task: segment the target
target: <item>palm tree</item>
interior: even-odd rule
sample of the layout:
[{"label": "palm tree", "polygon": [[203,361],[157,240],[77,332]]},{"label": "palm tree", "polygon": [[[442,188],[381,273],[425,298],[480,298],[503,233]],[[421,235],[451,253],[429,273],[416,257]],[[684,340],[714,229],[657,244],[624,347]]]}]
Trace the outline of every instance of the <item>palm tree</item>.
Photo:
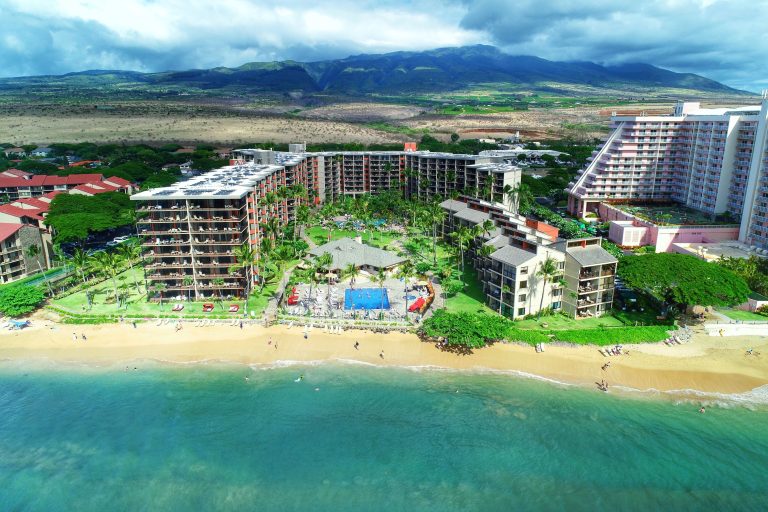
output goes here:
[{"label": "palm tree", "polygon": [[156,282],[158,283],[154,283],[153,287],[155,291],[159,293],[159,306],[162,311],[163,297],[163,293],[167,288],[167,287],[166,283],[162,282]]},{"label": "palm tree", "polygon": [[458,245],[458,251],[460,258],[461,265],[460,269],[462,273],[462,279],[463,281],[464,261],[464,256],[465,248],[470,241],[475,237],[473,231],[465,226],[460,226],[452,235],[456,241]]},{"label": "palm tree", "polygon": [[[130,271],[132,271],[135,264],[134,261],[141,257],[141,248],[136,241],[131,241],[126,243],[122,244],[117,247],[117,254],[123,259],[128,262]],[[134,285],[137,293],[140,293],[139,285],[136,279],[135,273],[131,272]]]},{"label": "palm tree", "polygon": [[384,296],[383,291],[384,284],[387,278],[386,270],[380,269],[376,275],[372,276],[372,280],[377,283],[378,283],[381,291],[380,296],[380,309],[383,309],[383,300]]},{"label": "palm tree", "polygon": [[482,229],[481,233],[489,236],[491,231],[495,228],[495,224],[493,220],[489,219],[487,219],[480,225],[481,231]]},{"label": "palm tree", "polygon": [[51,286],[44,272],[39,256],[41,253],[40,247],[35,244],[28,246],[26,253],[26,256],[36,260],[44,281],[48,289],[50,298],[54,297],[53,296],[53,291]]},{"label": "palm tree", "polygon": [[499,299],[499,308],[498,312],[501,316],[502,312],[502,305],[504,294],[507,294],[512,292],[513,291],[510,287],[505,284],[501,286],[501,289]]},{"label": "palm tree", "polygon": [[194,281],[193,277],[189,275],[185,275],[182,280],[182,282],[183,286],[187,288],[187,293],[188,301],[191,301],[191,293],[192,289],[190,287],[193,285]]},{"label": "palm tree", "polygon": [[301,204],[296,208],[295,213],[294,230],[293,237],[294,243],[297,238],[297,232],[301,232],[304,225],[309,221],[310,213],[310,208],[305,204]]},{"label": "palm tree", "polygon": [[112,279],[115,297],[119,309],[118,285],[116,280],[121,260],[115,253],[103,251],[95,254],[95,260],[96,268],[106,277]]},{"label": "palm tree", "polygon": [[[333,262],[333,258],[331,254],[327,252],[325,252],[318,257],[317,258],[316,267],[320,274],[324,275],[328,273]],[[329,297],[330,295],[330,278],[327,278],[328,292]]]},{"label": "palm tree", "polygon": [[414,268],[413,263],[409,260],[408,260],[401,264],[396,275],[397,279],[403,279],[404,283],[405,305],[405,314],[407,319],[408,307],[408,279],[414,275]]},{"label": "palm tree", "polygon": [[493,174],[489,174],[485,177],[484,182],[483,191],[484,195],[488,197],[488,200],[492,202],[493,198],[493,186],[494,178]]},{"label": "palm tree", "polygon": [[529,187],[524,184],[520,184],[517,188],[517,210],[515,213],[523,212],[527,212],[534,203],[535,199]]},{"label": "palm tree", "polygon": [[91,258],[86,252],[79,248],[76,248],[73,253],[72,257],[70,258],[70,262],[81,277],[85,286],[87,283],[85,273],[85,269],[90,265]]},{"label": "palm tree", "polygon": [[445,221],[446,214],[445,210],[437,203],[433,203],[428,209],[428,218],[432,228],[433,265],[436,265],[436,256],[437,226]]},{"label": "palm tree", "polygon": [[546,292],[546,287],[548,282],[558,277],[561,273],[558,262],[549,256],[547,256],[544,261],[541,262],[535,276],[543,280],[543,285],[541,293],[540,305],[537,318],[540,318],[543,305],[544,296]]},{"label": "palm tree", "polygon": [[360,274],[360,269],[355,264],[351,263],[344,268],[343,275],[350,278],[350,289],[353,289],[355,280]]},{"label": "palm tree", "polygon": [[221,291],[221,287],[223,287],[225,283],[224,279],[220,277],[216,277],[211,280],[211,284],[217,289],[215,299],[219,304],[223,311],[223,299]]},{"label": "palm tree", "polygon": [[236,248],[234,252],[235,263],[229,267],[229,273],[233,274],[240,270],[243,270],[245,274],[245,312],[247,315],[247,310],[248,300],[254,275],[254,264],[256,257],[256,253],[247,242]]}]

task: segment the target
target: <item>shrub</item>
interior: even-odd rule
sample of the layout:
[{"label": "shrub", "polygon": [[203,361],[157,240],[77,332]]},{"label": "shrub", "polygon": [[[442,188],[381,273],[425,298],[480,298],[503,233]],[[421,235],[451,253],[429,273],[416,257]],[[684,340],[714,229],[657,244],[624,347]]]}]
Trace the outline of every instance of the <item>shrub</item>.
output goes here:
[{"label": "shrub", "polygon": [[450,313],[442,309],[437,311],[422,324],[421,331],[425,336],[432,338],[444,337],[448,345],[475,348],[482,347],[491,342],[505,339],[512,324],[508,319],[499,316],[481,315],[470,313]]},{"label": "shrub", "polygon": [[639,327],[623,327],[604,329],[585,329],[563,330],[552,331],[555,336],[556,340],[566,342],[578,344],[587,344],[600,346],[604,346],[627,343],[641,343],[658,342],[667,338],[669,327],[665,326],[641,326]]},{"label": "shrub", "polygon": [[10,285],[0,288],[0,312],[8,316],[13,317],[23,316],[35,310],[45,300],[45,296],[41,288],[34,286],[25,285],[19,286]]},{"label": "shrub", "polygon": [[544,332],[537,330],[526,330],[514,328],[509,328],[506,334],[506,340],[527,343],[532,345],[549,341],[549,337]]}]

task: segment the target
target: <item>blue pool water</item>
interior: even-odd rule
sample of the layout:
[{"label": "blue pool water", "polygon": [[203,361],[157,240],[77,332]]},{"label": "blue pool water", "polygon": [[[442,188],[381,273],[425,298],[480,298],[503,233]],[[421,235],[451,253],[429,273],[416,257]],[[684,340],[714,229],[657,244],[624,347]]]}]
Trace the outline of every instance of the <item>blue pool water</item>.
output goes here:
[{"label": "blue pool water", "polygon": [[373,309],[389,309],[390,306],[386,289],[380,288],[364,288],[360,289],[349,289],[345,290],[345,309],[350,310],[364,309],[368,310]]},{"label": "blue pool water", "polygon": [[768,408],[709,403],[706,414],[698,414],[699,402],[634,399],[516,378],[509,375],[333,365],[278,367],[203,364],[164,366],[141,361],[137,371],[124,372],[121,367],[31,368],[0,361],[0,510],[32,512],[148,511],[155,512],[233,511],[286,512],[407,511],[411,512],[608,511],[768,511],[768,490],[765,479],[768,450]]}]

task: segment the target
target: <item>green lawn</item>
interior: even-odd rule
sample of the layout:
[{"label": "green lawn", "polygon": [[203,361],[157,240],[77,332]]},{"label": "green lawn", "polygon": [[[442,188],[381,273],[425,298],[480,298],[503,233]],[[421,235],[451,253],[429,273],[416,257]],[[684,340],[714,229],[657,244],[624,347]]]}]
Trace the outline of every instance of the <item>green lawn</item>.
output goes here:
[{"label": "green lawn", "polygon": [[607,327],[623,327],[625,324],[620,320],[610,315],[606,315],[598,318],[592,318],[576,319],[560,314],[553,314],[555,315],[543,316],[539,319],[519,320],[515,321],[515,327],[522,329],[543,329],[556,330],[579,329],[587,329]]},{"label": "green lawn", "polygon": [[[131,271],[125,271],[118,276],[118,286],[125,285],[129,294],[126,304],[119,308],[114,302],[113,284],[110,279],[91,287],[93,294],[93,303],[89,310],[85,291],[80,291],[65,297],[51,301],[50,306],[56,310],[61,310],[77,315],[98,317],[109,316],[120,316],[140,318],[162,315],[170,315],[184,317],[204,317],[223,316],[234,317],[227,310],[230,304],[238,304],[242,313],[245,305],[243,300],[225,300],[221,302],[213,301],[216,305],[215,311],[208,315],[202,312],[202,301],[192,302],[181,301],[186,305],[182,312],[174,312],[170,310],[177,300],[166,298],[162,305],[157,302],[147,302],[144,287],[142,269],[136,268]],[[256,289],[249,300],[248,309],[261,314],[266,306],[269,298],[275,292],[276,282],[265,287],[264,291],[260,295]],[[133,285],[134,276],[139,284],[139,292]],[[203,302],[212,302],[208,300]]]},{"label": "green lawn", "polygon": [[[401,238],[402,234],[386,231],[375,231],[372,233],[369,231],[359,231],[337,228],[331,229],[331,236],[330,240],[333,241],[346,237],[354,239],[358,235],[362,237],[362,241],[369,245],[381,248],[388,246],[392,241]],[[316,244],[321,245],[328,242],[328,230],[320,226],[314,226],[306,229],[307,234]]]},{"label": "green lawn", "polygon": [[747,311],[731,309],[726,309],[724,308],[716,310],[729,318],[734,320],[751,321],[768,321],[768,317],[751,312]]},{"label": "green lawn", "polygon": [[465,288],[454,296],[446,298],[445,305],[447,310],[452,313],[466,312],[473,313],[495,313],[485,303],[485,297],[476,276],[474,269],[467,267],[464,272],[464,281],[466,284]]}]

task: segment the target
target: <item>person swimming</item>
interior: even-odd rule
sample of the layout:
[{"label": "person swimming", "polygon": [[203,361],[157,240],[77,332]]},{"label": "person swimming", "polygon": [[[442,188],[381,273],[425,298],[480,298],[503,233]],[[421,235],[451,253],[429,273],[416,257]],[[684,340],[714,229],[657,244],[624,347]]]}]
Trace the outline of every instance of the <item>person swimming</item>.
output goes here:
[{"label": "person swimming", "polygon": [[304,377],[304,376],[302,373],[299,377],[294,380],[294,382],[298,382],[296,383],[303,381]]}]

